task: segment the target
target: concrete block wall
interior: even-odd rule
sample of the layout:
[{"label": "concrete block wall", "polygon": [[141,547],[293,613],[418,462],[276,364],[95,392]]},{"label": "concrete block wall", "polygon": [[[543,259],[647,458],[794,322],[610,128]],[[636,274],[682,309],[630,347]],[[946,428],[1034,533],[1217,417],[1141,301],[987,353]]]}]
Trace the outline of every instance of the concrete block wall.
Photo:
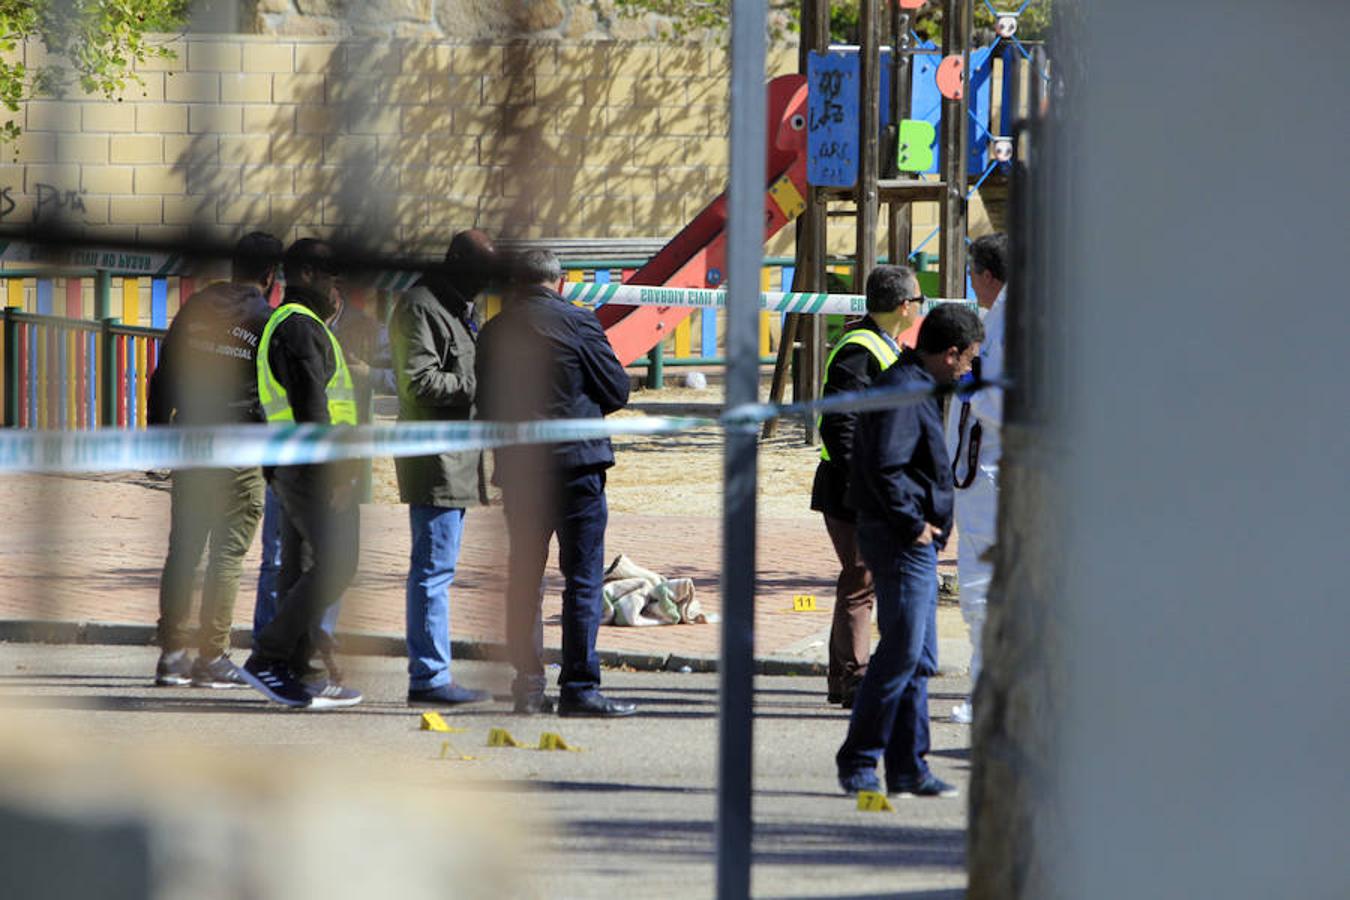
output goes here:
[{"label": "concrete block wall", "polygon": [[[352,236],[386,251],[438,253],[454,230],[474,226],[512,237],[670,237],[726,186],[729,57],[725,48],[706,45],[594,43],[500,44],[229,35],[176,37],[177,60],[152,62],[118,100],[82,95],[30,101],[22,111],[23,135],[0,173],[0,226],[52,215],[108,240],[185,240],[200,235],[229,241],[247,229],[264,228],[287,240],[302,236]],[[796,70],[796,48],[772,50],[765,77]],[[839,220],[832,230],[832,251],[852,252],[851,220]],[[935,206],[916,208],[916,241],[937,223]],[[768,247],[773,255],[792,252],[789,228]],[[33,42],[22,50],[33,64],[44,50]]]}]

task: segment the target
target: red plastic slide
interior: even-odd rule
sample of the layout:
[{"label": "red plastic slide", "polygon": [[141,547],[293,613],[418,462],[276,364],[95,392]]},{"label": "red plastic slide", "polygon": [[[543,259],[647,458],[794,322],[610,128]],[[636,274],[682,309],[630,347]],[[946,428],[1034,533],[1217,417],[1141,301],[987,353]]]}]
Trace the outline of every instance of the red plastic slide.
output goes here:
[{"label": "red plastic slide", "polygon": [[[766,240],[795,218],[805,209],[807,158],[806,106],[807,82],[803,75],[786,75],[773,79],[767,87],[768,124],[767,173],[768,187],[765,194],[765,236]],[[643,267],[625,281],[630,284],[706,288],[721,287],[725,277],[725,257],[727,204],[725,192],[716,198]],[[628,365],[673,332],[674,327],[693,311],[686,307],[635,307],[609,304],[596,311],[621,363]]]}]

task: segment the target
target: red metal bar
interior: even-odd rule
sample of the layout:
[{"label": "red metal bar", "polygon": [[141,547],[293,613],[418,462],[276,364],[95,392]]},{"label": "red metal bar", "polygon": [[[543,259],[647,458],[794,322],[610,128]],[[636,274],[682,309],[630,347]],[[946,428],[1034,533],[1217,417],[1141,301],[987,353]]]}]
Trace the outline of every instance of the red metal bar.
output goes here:
[{"label": "red metal bar", "polygon": [[66,278],[66,317],[74,319],[83,318],[83,280],[79,278]]}]

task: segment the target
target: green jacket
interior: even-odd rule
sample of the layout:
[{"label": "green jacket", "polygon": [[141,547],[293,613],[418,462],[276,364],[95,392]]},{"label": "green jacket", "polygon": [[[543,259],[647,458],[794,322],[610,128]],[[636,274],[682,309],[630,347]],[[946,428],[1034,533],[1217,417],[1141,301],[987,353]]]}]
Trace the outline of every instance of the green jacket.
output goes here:
[{"label": "green jacket", "polygon": [[[439,421],[468,420],[472,417],[476,390],[474,337],[461,317],[467,304],[452,290],[441,287],[444,303],[426,287],[419,284],[405,293],[394,308],[389,327],[394,372],[397,383],[401,421]],[[486,502],[481,451],[462,451],[423,457],[396,458],[395,463],[401,501],[407,503],[444,507],[465,508]]]}]

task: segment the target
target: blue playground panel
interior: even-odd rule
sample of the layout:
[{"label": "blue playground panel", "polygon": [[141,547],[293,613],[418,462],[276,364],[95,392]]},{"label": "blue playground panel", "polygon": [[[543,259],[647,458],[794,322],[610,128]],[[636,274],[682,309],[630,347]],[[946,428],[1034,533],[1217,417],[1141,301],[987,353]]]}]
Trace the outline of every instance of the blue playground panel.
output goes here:
[{"label": "blue playground panel", "polygon": [[[857,49],[810,54],[808,60],[808,180],[812,185],[852,186],[857,180],[858,152],[859,59]],[[991,133],[992,81],[994,46],[973,49],[970,59],[970,132],[968,170],[972,173],[983,173],[988,165]],[[930,122],[940,135],[942,99],[936,83],[936,71],[942,55],[930,44],[919,45],[933,52],[914,55],[911,104],[911,118]],[[882,130],[890,125],[890,50],[881,53],[880,89]],[[1005,95],[1014,67],[1005,65]],[[940,161],[935,151],[933,165],[925,173],[938,173]],[[1006,134],[1009,123],[1000,123],[1000,131]]]}]

